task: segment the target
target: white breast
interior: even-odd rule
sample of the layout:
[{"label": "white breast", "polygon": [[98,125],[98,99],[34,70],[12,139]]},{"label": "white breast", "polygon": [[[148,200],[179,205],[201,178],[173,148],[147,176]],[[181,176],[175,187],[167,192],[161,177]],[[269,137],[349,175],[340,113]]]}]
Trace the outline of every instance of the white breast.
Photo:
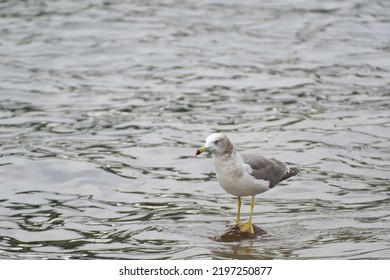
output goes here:
[{"label": "white breast", "polygon": [[238,196],[254,196],[259,193],[266,192],[269,188],[269,181],[255,179],[251,174],[252,170],[250,166],[244,163],[241,157],[237,153],[234,159],[228,158],[214,157],[215,169],[218,182],[225,191],[233,195]]}]

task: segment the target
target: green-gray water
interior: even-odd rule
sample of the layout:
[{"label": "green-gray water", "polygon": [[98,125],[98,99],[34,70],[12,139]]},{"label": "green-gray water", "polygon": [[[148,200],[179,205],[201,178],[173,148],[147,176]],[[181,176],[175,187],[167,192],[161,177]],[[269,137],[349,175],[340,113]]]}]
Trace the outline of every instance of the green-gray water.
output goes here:
[{"label": "green-gray water", "polygon": [[[347,0],[343,1],[104,1],[0,1],[0,259],[344,259],[390,259],[390,6],[388,1]],[[233,243],[215,242],[212,237],[225,231],[226,225],[234,221],[236,212],[235,198],[225,193],[217,184],[210,159],[195,158],[194,153],[208,135],[216,131],[224,131],[240,151],[253,151],[299,165],[302,174],[257,197],[253,222],[268,232],[269,236],[258,240]],[[249,214],[249,199],[243,199],[243,219]]]}]

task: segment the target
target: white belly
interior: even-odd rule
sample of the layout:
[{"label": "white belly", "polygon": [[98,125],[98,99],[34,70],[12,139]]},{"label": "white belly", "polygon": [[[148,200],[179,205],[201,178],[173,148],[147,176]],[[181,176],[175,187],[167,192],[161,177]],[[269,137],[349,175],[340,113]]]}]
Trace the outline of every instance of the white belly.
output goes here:
[{"label": "white belly", "polygon": [[215,159],[219,163],[215,165],[216,170],[216,174],[218,182],[225,191],[233,195],[241,197],[242,196],[255,196],[255,195],[269,190],[269,181],[259,180],[250,175],[251,170],[249,165],[245,164],[242,162],[235,162],[230,160],[226,161],[222,161]]}]

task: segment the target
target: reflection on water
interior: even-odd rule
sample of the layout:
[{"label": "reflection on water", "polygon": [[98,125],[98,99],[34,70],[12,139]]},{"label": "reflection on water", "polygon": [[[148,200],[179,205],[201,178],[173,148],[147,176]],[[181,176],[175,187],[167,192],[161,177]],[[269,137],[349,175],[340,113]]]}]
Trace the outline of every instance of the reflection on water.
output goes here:
[{"label": "reflection on water", "polygon": [[[96,258],[139,259],[390,259],[390,191],[389,176],[390,102],[389,95],[390,60],[389,51],[390,10],[387,1],[353,1],[322,2],[318,1],[271,2],[267,1],[182,1],[163,1],[152,5],[139,1],[100,1],[0,2],[0,152],[0,259],[91,259]],[[256,198],[254,222],[269,234],[259,239],[231,243],[215,242],[213,237],[226,231],[226,226],[235,219],[235,199],[218,187],[213,173],[211,160],[194,158],[195,150],[211,132],[224,131],[240,150],[251,150],[300,165],[301,175]],[[244,198],[242,213],[249,213],[249,200]]]}]

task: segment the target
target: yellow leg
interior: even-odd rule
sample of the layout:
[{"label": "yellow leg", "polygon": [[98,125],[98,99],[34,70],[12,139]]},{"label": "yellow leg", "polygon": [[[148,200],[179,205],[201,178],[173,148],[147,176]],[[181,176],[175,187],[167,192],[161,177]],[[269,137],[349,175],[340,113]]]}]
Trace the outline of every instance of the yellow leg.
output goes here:
[{"label": "yellow leg", "polygon": [[254,199],[254,197],[251,198],[250,207],[250,216],[249,221],[251,224],[253,212],[255,204]]},{"label": "yellow leg", "polygon": [[241,202],[241,198],[239,197],[237,197],[237,210],[238,208],[237,213],[236,222],[237,226],[240,222],[240,218]]},{"label": "yellow leg", "polygon": [[254,197],[252,197],[250,205],[250,216],[248,221],[244,223],[240,224],[239,225],[240,231],[243,232],[254,233],[254,231],[252,223],[252,218],[255,201],[254,203]]}]

